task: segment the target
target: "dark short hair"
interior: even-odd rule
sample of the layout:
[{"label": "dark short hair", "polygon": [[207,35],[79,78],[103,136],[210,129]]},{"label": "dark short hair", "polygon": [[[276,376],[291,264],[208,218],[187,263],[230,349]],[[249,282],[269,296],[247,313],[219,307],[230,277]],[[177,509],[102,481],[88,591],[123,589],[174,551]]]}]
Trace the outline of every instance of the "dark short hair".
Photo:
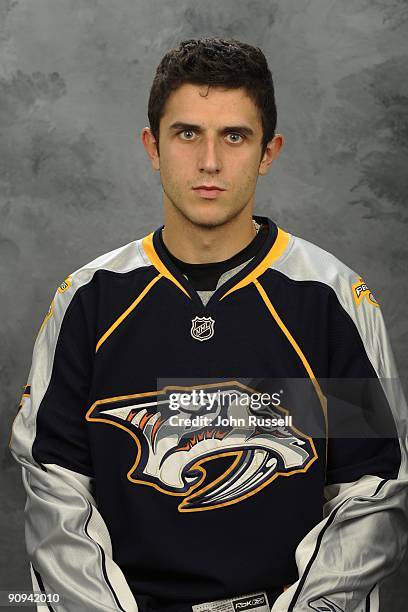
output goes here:
[{"label": "dark short hair", "polygon": [[185,83],[214,86],[230,89],[244,88],[257,107],[260,113],[263,131],[261,159],[265,151],[266,145],[274,136],[276,127],[277,115],[272,74],[268,67],[267,61],[261,49],[234,39],[204,38],[184,40],[165,54],[157,68],[150,92],[148,104],[148,116],[151,130],[155,139],[159,144],[159,129],[160,121],[165,111],[165,104],[171,93]]}]

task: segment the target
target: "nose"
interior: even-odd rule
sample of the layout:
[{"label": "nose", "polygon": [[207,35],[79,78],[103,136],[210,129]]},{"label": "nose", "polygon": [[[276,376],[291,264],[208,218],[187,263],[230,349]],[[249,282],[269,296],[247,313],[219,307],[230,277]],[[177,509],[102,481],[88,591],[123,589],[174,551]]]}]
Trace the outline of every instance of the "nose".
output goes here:
[{"label": "nose", "polygon": [[198,164],[200,172],[206,172],[210,174],[219,173],[221,169],[221,162],[220,151],[215,138],[207,137],[202,142],[199,151]]}]

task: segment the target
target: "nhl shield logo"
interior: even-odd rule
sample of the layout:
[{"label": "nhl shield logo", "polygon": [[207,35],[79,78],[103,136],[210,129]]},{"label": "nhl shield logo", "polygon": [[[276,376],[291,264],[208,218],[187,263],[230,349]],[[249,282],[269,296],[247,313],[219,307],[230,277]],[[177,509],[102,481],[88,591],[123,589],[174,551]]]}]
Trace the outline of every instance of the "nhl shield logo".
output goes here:
[{"label": "nhl shield logo", "polygon": [[210,339],[214,334],[214,325],[215,321],[210,317],[196,317],[192,320],[191,333],[192,337],[197,340],[202,341]]}]

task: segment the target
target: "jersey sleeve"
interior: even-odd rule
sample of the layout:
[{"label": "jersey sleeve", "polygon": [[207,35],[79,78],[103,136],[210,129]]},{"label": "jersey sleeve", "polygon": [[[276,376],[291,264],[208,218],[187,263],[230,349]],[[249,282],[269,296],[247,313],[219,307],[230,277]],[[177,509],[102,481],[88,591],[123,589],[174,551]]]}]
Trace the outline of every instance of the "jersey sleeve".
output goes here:
[{"label": "jersey sleeve", "polygon": [[[328,396],[328,416],[329,430],[325,498],[322,520],[305,536],[296,549],[296,560],[299,578],[276,600],[271,612],[309,612],[313,610],[329,610],[333,612],[379,612],[379,584],[399,567],[406,549],[408,529],[407,406],[396,369],[381,310],[371,293],[364,299],[356,300],[352,293],[345,293],[332,297],[329,333],[330,338]],[[331,405],[346,419],[331,420]],[[361,279],[351,277],[348,285],[353,290]]]},{"label": "jersey sleeve", "polygon": [[25,536],[34,591],[43,591],[49,598],[48,606],[39,605],[38,610],[58,609],[62,612],[119,610],[137,612],[137,605],[123,573],[112,557],[112,547],[109,532],[95,501],[93,471],[85,423],[85,416],[92,374],[93,357],[95,353],[94,322],[84,303],[84,296],[90,297],[90,285],[70,276],[58,289],[36,338],[30,372],[18,411],[13,423],[10,441],[10,451],[22,470],[22,479],[27,495],[25,510]]}]

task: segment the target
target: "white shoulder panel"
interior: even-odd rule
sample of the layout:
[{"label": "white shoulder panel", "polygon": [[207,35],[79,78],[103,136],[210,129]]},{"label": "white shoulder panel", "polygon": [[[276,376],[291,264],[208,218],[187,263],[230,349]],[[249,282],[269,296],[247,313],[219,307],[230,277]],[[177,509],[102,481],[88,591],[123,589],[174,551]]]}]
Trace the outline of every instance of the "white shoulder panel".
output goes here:
[{"label": "white shoulder panel", "polygon": [[78,269],[69,276],[79,278],[80,284],[84,284],[90,280],[95,272],[100,269],[104,269],[120,273],[126,273],[140,267],[153,265],[147,257],[142,246],[142,239],[131,242],[116,249],[99,256],[87,264]]}]

